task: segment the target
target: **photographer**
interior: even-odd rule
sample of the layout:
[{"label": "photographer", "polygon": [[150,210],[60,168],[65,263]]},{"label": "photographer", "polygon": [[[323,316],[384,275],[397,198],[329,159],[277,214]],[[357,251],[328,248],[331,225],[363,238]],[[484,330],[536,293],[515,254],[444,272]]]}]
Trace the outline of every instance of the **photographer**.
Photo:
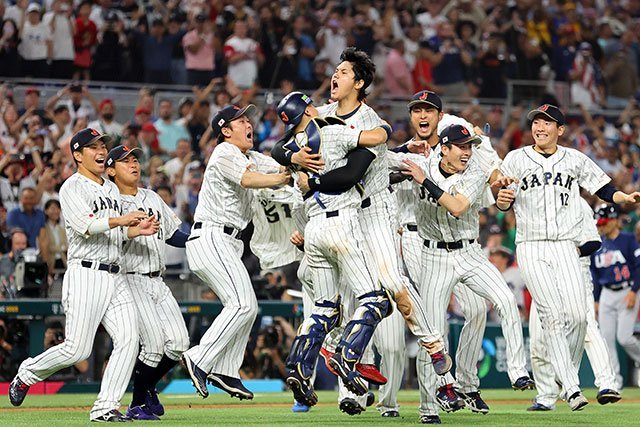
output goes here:
[{"label": "photographer", "polygon": [[15,287],[15,269],[17,261],[23,250],[27,248],[27,235],[21,229],[15,229],[10,232],[11,250],[0,258],[0,293],[3,299],[15,299],[17,296],[17,291]]},{"label": "photographer", "polygon": [[276,320],[273,324],[268,321],[274,321],[265,316],[262,322],[268,324],[262,328],[258,334],[254,351],[254,356],[257,362],[258,369],[258,373],[262,378],[283,379],[287,376],[284,361],[286,357],[284,353],[284,343],[282,327],[280,325],[280,321]]},{"label": "photographer", "polygon": [[[61,322],[57,321],[51,321],[46,324],[46,329],[44,335],[44,349],[46,350],[64,342],[65,338],[64,328]],[[48,378],[48,380],[61,381],[76,380],[79,376],[88,372],[89,370],[89,360],[83,360],[69,367],[59,371]]]}]

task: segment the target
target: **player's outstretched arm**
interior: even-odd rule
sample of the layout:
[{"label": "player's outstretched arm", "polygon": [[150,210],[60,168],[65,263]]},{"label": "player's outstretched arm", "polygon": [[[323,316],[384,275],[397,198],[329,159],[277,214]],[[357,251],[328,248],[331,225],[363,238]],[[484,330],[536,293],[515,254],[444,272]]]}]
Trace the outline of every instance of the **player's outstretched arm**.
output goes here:
[{"label": "player's outstretched arm", "polygon": [[375,128],[370,130],[361,131],[359,137],[358,142],[358,146],[363,147],[373,147],[387,142],[387,141],[391,135],[392,129],[390,125],[385,123]]},{"label": "player's outstretched arm", "polygon": [[375,156],[370,150],[363,148],[358,148],[347,154],[347,162],[344,166],[334,169],[319,177],[316,177],[306,180],[299,181],[299,187],[305,194],[309,191],[330,192],[336,192],[347,191],[359,182],[363,177],[368,167],[375,158]]},{"label": "player's outstretched arm", "polygon": [[280,186],[287,184],[291,178],[291,173],[288,171],[284,171],[279,173],[267,174],[254,171],[247,168],[247,169],[242,176],[240,184],[243,188],[247,188],[256,189]]},{"label": "player's outstretched arm", "polygon": [[93,235],[107,232],[111,229],[118,227],[131,227],[139,225],[140,222],[148,218],[147,214],[141,211],[135,210],[119,217],[103,218],[97,218],[90,223],[89,224],[86,230],[86,235]]}]

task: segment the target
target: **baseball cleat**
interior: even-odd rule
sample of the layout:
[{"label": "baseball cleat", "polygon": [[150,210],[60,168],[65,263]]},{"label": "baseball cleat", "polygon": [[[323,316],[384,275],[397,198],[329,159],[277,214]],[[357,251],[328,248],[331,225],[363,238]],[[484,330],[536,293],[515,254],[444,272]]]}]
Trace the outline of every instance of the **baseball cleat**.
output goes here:
[{"label": "baseball cleat", "polygon": [[254,396],[252,392],[245,387],[239,379],[220,374],[211,373],[207,377],[209,383],[227,392],[228,394],[241,400],[251,400]]},{"label": "baseball cleat", "polygon": [[[387,382],[387,378],[382,374],[380,372],[375,365],[371,364],[366,364],[356,363],[356,370],[360,373],[362,377],[370,383],[377,385],[385,385]],[[337,372],[330,366],[329,359],[335,354],[323,347],[322,347],[320,351],[320,355],[322,356],[329,371],[336,376],[339,376]]]},{"label": "baseball cleat", "polygon": [[381,412],[381,417],[395,418],[400,416],[399,412],[395,410],[390,410],[382,413]]},{"label": "baseball cleat", "polygon": [[129,407],[126,412],[126,416],[133,420],[144,421],[157,421],[161,419],[157,415],[153,414],[151,410],[145,405],[141,405],[139,406]]},{"label": "baseball cleat", "polygon": [[309,380],[303,378],[296,371],[291,371],[286,379],[286,383],[292,391],[296,401],[310,407],[316,405],[318,401],[318,398]]},{"label": "baseball cleat", "polygon": [[438,388],[436,396],[436,400],[442,410],[446,412],[454,412],[464,408],[466,403],[454,389],[452,384],[448,384]]},{"label": "baseball cleat", "polygon": [[615,403],[619,401],[622,397],[618,391],[611,389],[603,389],[598,392],[597,396],[597,400],[599,404],[604,405],[610,403]]},{"label": "baseball cleat", "polygon": [[527,390],[531,390],[535,389],[535,383],[530,377],[526,376],[521,376],[523,377],[518,378],[512,385],[513,390],[518,390],[522,391]]},{"label": "baseball cleat", "polygon": [[112,422],[128,422],[132,421],[132,419],[124,415],[116,409],[114,409],[100,416],[91,419],[91,422],[99,422],[103,423]]},{"label": "baseball cleat", "polygon": [[199,394],[204,398],[208,397],[209,393],[207,387],[207,376],[206,372],[199,368],[189,357],[186,353],[183,353],[182,358],[184,364],[189,374],[193,384]]},{"label": "baseball cleat", "polygon": [[367,396],[366,403],[366,407],[368,407],[372,406],[375,402],[375,395],[373,391],[368,391]]},{"label": "baseball cleat", "polygon": [[361,396],[367,393],[367,386],[359,373],[355,369],[355,362],[348,362],[343,359],[342,355],[336,353],[329,359],[329,363],[338,374],[339,377],[342,378],[345,388],[355,394]]},{"label": "baseball cleat", "polygon": [[159,400],[158,393],[156,389],[148,391],[145,397],[145,404],[148,409],[154,414],[158,416],[162,416],[165,412],[163,406]]},{"label": "baseball cleat", "polygon": [[359,415],[361,413],[366,410],[366,409],[361,406],[357,401],[351,398],[345,398],[339,402],[339,409],[344,412],[351,416],[355,415]]},{"label": "baseball cleat", "polygon": [[585,406],[589,403],[585,396],[579,391],[571,395],[567,401],[572,411],[578,411],[582,410],[584,406]]},{"label": "baseball cleat", "polygon": [[453,363],[451,357],[443,350],[438,352],[430,355],[433,367],[437,375],[445,375],[451,368]]},{"label": "baseball cleat", "polygon": [[422,415],[420,418],[420,422],[423,424],[441,424],[440,416],[436,415]]},{"label": "baseball cleat", "polygon": [[489,412],[489,408],[485,401],[481,398],[479,390],[475,392],[460,393],[464,401],[466,407],[470,409],[472,412],[477,413],[485,414]]},{"label": "baseball cleat", "polygon": [[17,376],[16,376],[11,383],[8,391],[10,403],[14,406],[20,406],[23,402],[27,394],[30,387],[25,383]]},{"label": "baseball cleat", "polygon": [[527,411],[540,412],[546,411],[550,411],[553,409],[552,408],[537,402],[534,402],[533,405],[527,408]]},{"label": "baseball cleat", "polygon": [[295,401],[293,406],[292,407],[292,412],[297,413],[302,413],[309,412],[310,408],[310,407],[301,403],[297,401]]}]

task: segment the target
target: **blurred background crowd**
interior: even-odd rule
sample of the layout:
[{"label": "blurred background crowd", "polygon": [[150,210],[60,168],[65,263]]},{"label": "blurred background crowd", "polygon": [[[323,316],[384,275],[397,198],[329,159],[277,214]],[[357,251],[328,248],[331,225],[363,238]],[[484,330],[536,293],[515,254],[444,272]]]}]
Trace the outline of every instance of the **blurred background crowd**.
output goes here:
[{"label": "blurred background crowd", "polygon": [[[206,163],[217,143],[209,137],[209,118],[227,104],[257,104],[260,112],[255,121],[255,149],[267,154],[285,130],[274,110],[281,97],[294,90],[306,91],[318,104],[328,101],[330,80],[344,47],[355,46],[372,56],[378,70],[367,100],[394,128],[390,145],[400,144],[411,138],[406,103],[413,93],[427,88],[443,96],[445,111],[457,114],[484,129],[501,157],[511,150],[533,142],[524,114],[532,107],[546,102],[561,106],[569,121],[560,144],[581,150],[613,177],[615,186],[628,192],[637,189],[640,176],[640,73],[640,0],[474,0],[329,0],[89,0],[0,1],[0,111],[0,299],[39,297],[60,298],[60,280],[65,268],[67,243],[57,193],[62,182],[75,171],[68,143],[73,133],[88,126],[113,136],[114,143],[144,149],[144,185],[157,191],[182,219],[185,232],[190,229]],[[524,320],[528,315],[529,299],[514,258],[515,219],[512,212],[504,213],[491,208],[481,212],[481,240],[489,256],[516,292]],[[265,318],[258,320],[242,371],[248,377],[280,377],[296,320]],[[244,259],[260,299],[291,299],[300,284],[280,270],[263,270],[247,244]],[[169,247],[167,281],[180,300],[213,300],[215,296],[188,274],[184,250]],[[0,365],[8,379],[14,374],[11,360],[22,360],[28,329],[19,321],[0,318]],[[640,210],[625,212],[625,229],[640,238]],[[210,320],[203,318],[190,323],[191,338],[196,342]],[[63,326],[56,324],[45,338],[50,343],[63,336]],[[449,315],[459,317],[459,309],[453,300]],[[251,229],[243,237],[248,243]],[[86,372],[87,366],[72,368]]]}]

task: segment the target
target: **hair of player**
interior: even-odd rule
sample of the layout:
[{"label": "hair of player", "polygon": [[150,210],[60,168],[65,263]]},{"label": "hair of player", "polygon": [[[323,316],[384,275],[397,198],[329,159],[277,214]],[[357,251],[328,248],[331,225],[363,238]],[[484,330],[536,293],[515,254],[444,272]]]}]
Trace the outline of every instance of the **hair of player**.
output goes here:
[{"label": "hair of player", "polygon": [[355,81],[362,80],[364,83],[358,92],[358,100],[361,101],[366,98],[367,93],[366,90],[373,81],[376,67],[370,57],[364,52],[353,47],[347,47],[342,53],[340,57],[340,62],[345,61],[351,63],[354,73]]}]

